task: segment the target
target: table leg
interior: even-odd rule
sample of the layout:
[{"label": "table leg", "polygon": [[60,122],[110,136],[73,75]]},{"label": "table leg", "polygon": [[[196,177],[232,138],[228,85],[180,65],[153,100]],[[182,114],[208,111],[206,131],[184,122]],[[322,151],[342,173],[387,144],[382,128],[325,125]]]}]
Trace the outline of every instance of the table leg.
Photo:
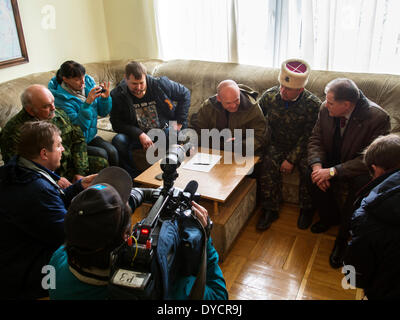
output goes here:
[{"label": "table leg", "polygon": [[218,202],[216,201],[214,201],[214,215],[217,216],[218,216],[219,212]]}]

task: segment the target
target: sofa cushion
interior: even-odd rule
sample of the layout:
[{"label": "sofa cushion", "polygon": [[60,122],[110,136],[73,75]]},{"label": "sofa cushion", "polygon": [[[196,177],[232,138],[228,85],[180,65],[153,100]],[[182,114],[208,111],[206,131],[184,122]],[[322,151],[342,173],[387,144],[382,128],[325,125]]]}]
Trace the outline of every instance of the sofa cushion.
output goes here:
[{"label": "sofa cushion", "polygon": [[[209,97],[215,94],[218,83],[223,80],[230,79],[249,86],[260,93],[278,84],[279,69],[230,63],[213,62],[190,60],[171,60],[158,65],[154,72],[154,76],[166,76],[173,80],[183,84],[190,90],[192,95],[189,116],[198,111],[203,101]],[[375,102],[387,111],[391,115],[392,132],[400,132],[400,108],[398,104],[400,100],[400,75],[377,74],[367,73],[353,73],[326,71],[315,70],[312,71],[306,88],[317,96],[323,101],[325,98],[324,89],[327,83],[332,80],[339,77],[346,77],[354,80],[367,97]]]},{"label": "sofa cushion", "polygon": [[232,79],[239,83],[247,85],[260,93],[267,88],[271,87],[276,84],[279,72],[279,70],[270,68],[263,68],[256,66],[243,65],[232,63],[224,63],[188,60],[172,60],[159,65],[155,71],[154,76],[168,76],[171,80],[184,84],[191,92],[191,105],[189,111],[190,115],[197,112],[205,99],[215,94],[217,85],[223,80],[228,79]]},{"label": "sofa cushion", "polygon": [[[86,73],[92,76],[97,83],[106,81],[110,81],[110,86],[112,90],[123,79],[125,70],[125,65],[133,59],[129,59],[127,60],[119,60],[107,61],[96,63],[89,63],[84,65],[86,69]],[[142,61],[146,67],[149,74],[153,73],[155,69],[162,61],[157,59],[141,60],[137,60],[138,61]]]},{"label": "sofa cushion", "polygon": [[4,127],[7,121],[17,113],[21,110],[22,106],[21,107],[20,96],[25,88],[32,84],[41,84],[47,86],[48,82],[55,74],[55,72],[43,72],[41,73],[37,73],[16,79],[5,82],[0,84],[0,126]]}]

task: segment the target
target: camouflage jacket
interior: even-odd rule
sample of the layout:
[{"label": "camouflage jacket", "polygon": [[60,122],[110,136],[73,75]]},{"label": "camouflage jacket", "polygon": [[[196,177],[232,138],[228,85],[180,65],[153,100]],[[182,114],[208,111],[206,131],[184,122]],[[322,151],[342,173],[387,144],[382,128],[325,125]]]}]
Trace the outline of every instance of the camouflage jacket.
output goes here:
[{"label": "camouflage jacket", "polygon": [[[63,110],[56,109],[54,118],[50,121],[54,124],[61,130],[62,143],[65,150],[62,155],[61,164],[60,168],[56,170],[57,174],[72,181],[74,175],[78,174],[83,176],[87,175],[89,168],[87,149],[87,145],[84,138],[82,131],[79,126],[73,125]],[[21,111],[9,120],[3,129],[0,136],[0,147],[3,159],[5,163],[11,159],[16,154],[20,133],[19,129],[24,122],[37,120],[22,109]]]},{"label": "camouflage jacket", "polygon": [[316,122],[321,104],[321,100],[309,91],[305,89],[298,99],[293,102],[286,102],[281,99],[279,86],[275,86],[265,91],[259,100],[259,104],[262,109],[267,122],[269,137],[269,143],[273,145],[279,150],[287,154],[286,159],[292,164],[297,162],[302,155],[307,152],[307,144],[313,128]]}]

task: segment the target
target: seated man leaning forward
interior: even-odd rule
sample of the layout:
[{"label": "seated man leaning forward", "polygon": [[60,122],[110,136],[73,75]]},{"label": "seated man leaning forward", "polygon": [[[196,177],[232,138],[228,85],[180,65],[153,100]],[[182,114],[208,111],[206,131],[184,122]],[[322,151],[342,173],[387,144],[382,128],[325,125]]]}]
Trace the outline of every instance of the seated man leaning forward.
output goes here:
[{"label": "seated man leaning forward", "polygon": [[389,135],[379,137],[364,151],[364,161],[372,174],[373,179],[362,191],[356,203],[357,208],[353,215],[350,228],[352,237],[347,249],[344,260],[345,265],[354,267],[354,274],[355,286],[362,289],[369,300],[376,299],[400,299],[400,279],[398,275],[400,268],[400,160],[400,137],[394,134]]},{"label": "seated man leaning forward", "polygon": [[[217,86],[217,94],[209,98],[203,103],[198,112],[191,117],[189,127],[195,130],[202,146],[207,146],[210,148],[216,147],[211,144],[218,143],[218,149],[228,149],[242,153],[246,152],[247,145],[250,144],[255,155],[261,155],[266,141],[266,122],[261,109],[257,102],[258,93],[245,85],[239,84],[232,80],[224,80]],[[201,140],[202,129],[218,129],[218,141],[212,138],[212,132],[206,135],[208,141]],[[225,129],[229,129],[229,138],[222,134]],[[240,136],[233,134],[236,129],[240,130]],[[252,135],[247,135],[249,129],[254,131]]]},{"label": "seated man leaning forward", "polygon": [[[113,139],[112,143],[118,151],[120,158],[120,166],[126,170],[133,177],[137,176],[140,172],[134,167],[132,152],[133,149],[141,149],[146,150],[153,145],[153,141],[147,134],[150,129],[163,129],[166,135],[166,141],[168,144],[169,131],[172,130],[171,134],[187,127],[187,119],[191,96],[189,90],[184,86],[165,77],[157,78],[147,75],[146,67],[142,63],[133,61],[126,65],[125,70],[125,77],[119,85],[111,91],[112,103],[112,109],[110,115],[110,120],[114,131],[118,133]],[[172,127],[167,127],[171,124],[168,122],[172,122]]]},{"label": "seated man leaning forward", "polygon": [[311,71],[310,67],[307,62],[299,59],[290,59],[283,62],[281,68],[278,79],[280,85],[267,89],[260,99],[260,105],[265,115],[270,136],[262,163],[262,167],[259,179],[262,198],[262,204],[263,210],[257,225],[258,230],[267,230],[279,216],[280,204],[282,200],[282,183],[283,175],[292,173],[295,166],[299,172],[299,182],[298,195],[300,210],[297,224],[300,229],[306,229],[311,225],[314,212],[311,197],[307,188],[308,169],[307,160],[307,144],[318,115],[321,100],[305,88]]},{"label": "seated man leaning forward", "polygon": [[[325,88],[326,100],[321,107],[318,118],[308,144],[308,162],[312,169],[309,178],[309,184],[313,201],[319,213],[320,220],[311,227],[311,232],[316,233],[326,232],[332,225],[340,225],[335,244],[329,259],[332,268],[341,268],[349,234],[349,227],[351,216],[354,210],[353,205],[357,193],[370,179],[368,169],[363,160],[362,151],[376,138],[381,135],[387,135],[390,131],[390,118],[387,112],[366,97],[352,80],[344,78],[337,78],[328,83]],[[341,204],[338,191],[347,190],[343,206]]]},{"label": "seated man leaning forward", "polygon": [[72,124],[65,112],[59,109],[55,108],[53,95],[47,88],[38,84],[27,87],[21,95],[22,110],[8,121],[0,135],[0,147],[4,161],[8,162],[13,156],[17,154],[17,149],[20,139],[20,128],[26,122],[38,120],[47,120],[56,125],[61,132],[61,136],[64,150],[62,156],[60,165],[55,171],[61,178],[57,182],[63,189],[71,185],[70,181],[74,182],[82,178],[86,175],[96,173],[109,165],[105,158],[87,155],[87,146],[82,131],[79,126]]},{"label": "seated man leaning forward", "polygon": [[60,178],[54,172],[60,165],[61,156],[63,149],[60,131],[55,125],[45,121],[37,121],[33,122],[26,122],[21,128],[20,140],[17,149],[18,154],[0,168],[0,271],[2,275],[0,294],[1,299],[33,299],[48,296],[48,290],[42,286],[42,280],[45,275],[41,272],[48,263],[53,253],[64,241],[64,217],[70,202],[74,196],[87,187],[96,175],[87,176],[65,189],[61,189],[56,182]]},{"label": "seated man leaning forward", "polygon": [[[126,171],[117,167],[109,167],[100,172],[93,182],[93,185],[74,198],[68,210],[65,220],[66,243],[55,252],[51,259],[50,264],[54,266],[57,275],[55,288],[50,290],[50,298],[55,300],[78,299],[103,300],[109,298],[134,298],[136,292],[126,287],[118,287],[111,291],[109,285],[112,251],[114,257],[118,256],[114,250],[130,239],[131,214],[142,202],[145,196],[142,189],[136,188],[132,189],[132,179]],[[153,276],[157,284],[146,292],[146,297],[152,297],[160,299],[164,297],[163,291],[168,292],[166,299],[187,299],[196,278],[192,276],[185,276],[178,273],[164,277]],[[218,255],[209,238],[207,244],[206,253],[207,257],[204,293],[203,298],[208,300],[213,299],[228,299],[223,273],[218,265]],[[161,247],[176,246],[175,240],[179,233],[168,227],[167,232],[163,231],[170,220],[165,220],[161,228],[158,240],[157,253],[153,256],[159,264],[161,270],[165,270],[167,263],[160,264]],[[207,210],[196,203],[192,202],[194,213],[201,224],[205,227],[209,222]],[[166,287],[162,280],[175,278]],[[165,254],[171,254],[172,250],[165,250]],[[152,268],[152,272],[156,272],[158,268]]]},{"label": "seated man leaning forward", "polygon": [[118,153],[113,145],[101,137],[97,135],[97,124],[98,116],[104,117],[108,115],[111,109],[112,105],[110,94],[110,82],[97,85],[92,77],[86,74],[86,70],[84,66],[74,61],[65,61],[60,67],[55,76],[49,82],[48,87],[54,96],[56,107],[62,109],[69,117],[72,123],[80,126],[88,146],[87,149],[89,155],[102,157],[108,160],[110,166],[115,166],[119,164]]}]

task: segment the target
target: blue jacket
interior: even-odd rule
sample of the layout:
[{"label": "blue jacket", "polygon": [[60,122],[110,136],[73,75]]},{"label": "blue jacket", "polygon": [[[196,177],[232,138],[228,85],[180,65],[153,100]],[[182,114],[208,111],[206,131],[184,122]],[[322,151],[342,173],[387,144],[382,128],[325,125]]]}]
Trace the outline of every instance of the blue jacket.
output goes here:
[{"label": "blue jacket", "polygon": [[[38,172],[19,166],[17,162],[19,158],[15,156],[4,166],[0,167],[0,273],[3,275],[0,288],[0,297],[7,298],[17,298],[24,294],[29,295],[29,291],[41,288],[41,281],[44,276],[41,272],[43,266],[48,264],[52,253],[64,242],[64,217],[67,211],[67,207],[74,196],[82,190],[80,181],[62,191]],[[47,172],[54,180],[60,179],[56,174],[37,164],[36,166]]]},{"label": "blue jacket", "polygon": [[372,181],[369,190],[371,190],[367,196],[362,199],[360,207],[353,214],[351,225],[351,230],[352,238],[349,243],[344,261],[346,265],[352,265],[355,269],[356,274],[355,283],[356,287],[363,288],[368,299],[400,299],[400,279],[399,275],[400,263],[400,170],[396,170],[380,177]]},{"label": "blue jacket", "polygon": [[[107,98],[98,97],[91,105],[81,101],[80,99],[66,91],[57,81],[55,76],[50,81],[48,85],[49,90],[51,91],[55,98],[55,106],[65,111],[73,123],[80,126],[83,132],[86,142],[89,143],[97,135],[97,116],[105,117],[110,113],[112,106],[112,102],[111,95]],[[88,75],[85,75],[85,96],[87,97],[89,93],[96,84],[93,78]]]},{"label": "blue jacket", "polygon": [[[211,237],[210,237],[207,243],[207,258],[206,281],[205,289],[204,294],[204,300],[228,300],[228,293],[226,289],[226,284],[221,270],[218,264],[219,258],[218,254],[216,250],[212,244]],[[175,300],[187,300],[196,279],[196,277],[192,276],[185,277],[181,277],[176,279],[171,289],[169,298]]]}]

